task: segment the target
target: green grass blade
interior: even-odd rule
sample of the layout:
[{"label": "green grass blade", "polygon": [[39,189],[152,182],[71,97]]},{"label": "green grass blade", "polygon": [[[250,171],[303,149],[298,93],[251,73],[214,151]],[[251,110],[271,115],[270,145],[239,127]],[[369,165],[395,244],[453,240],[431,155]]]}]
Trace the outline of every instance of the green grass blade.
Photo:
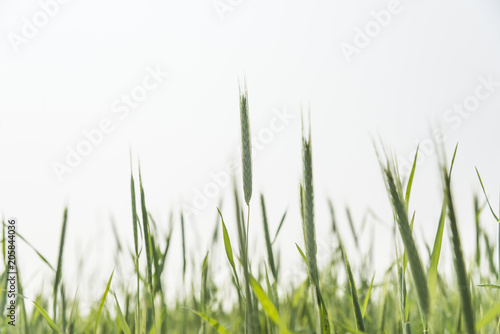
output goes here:
[{"label": "green grass blade", "polygon": [[201,281],[202,285],[201,286],[200,299],[201,309],[202,313],[206,313],[207,302],[208,302],[207,298],[208,294],[207,288],[208,270],[208,257],[209,253],[207,250],[207,252],[202,265],[202,274]]},{"label": "green grass blade", "polygon": [[16,230],[16,236],[17,236],[30,248],[34,251],[37,255],[52,271],[56,272],[56,270],[41,253],[29,242],[20,234]]},{"label": "green grass blade", "polygon": [[388,305],[388,296],[387,292],[384,287],[383,300],[382,305],[382,309],[380,314],[379,325],[379,333],[385,333],[386,322]]},{"label": "green grass blade", "polygon": [[279,225],[274,236],[273,240],[271,244],[274,244],[281,230],[286,217],[288,211],[285,211],[282,217]]},{"label": "green grass blade", "polygon": [[[218,213],[216,215],[216,219],[212,235],[211,246],[213,247],[216,243],[218,239],[219,235],[219,223],[220,217]],[[223,202],[222,198],[221,198],[217,207],[218,208],[222,209],[223,207]]]},{"label": "green grass blade", "polygon": [[449,175],[445,168],[442,169],[443,175],[445,191],[445,194],[447,198],[448,208],[448,215],[450,223],[451,237],[451,241],[453,248],[455,270],[458,281],[459,289],[462,305],[462,309],[466,331],[470,334],[474,334],[475,330],[474,311],[469,283],[469,278],[466,267],[459,234],[457,219],[455,212],[451,189],[451,180]]},{"label": "green grass blade", "polygon": [[430,266],[428,276],[428,284],[431,297],[435,295],[437,286],[438,271],[438,267],[440,256],[443,236],[446,217],[447,205],[447,201],[444,197],[443,201],[440,217],[433,248],[432,253]]},{"label": "green grass blade", "polygon": [[19,293],[18,296],[24,299],[31,301],[34,305],[36,309],[42,316],[49,327],[56,333],[60,333],[60,332],[58,328],[53,319],[51,319],[49,315],[45,309],[37,302],[30,299],[24,296]]},{"label": "green grass blade", "polygon": [[277,272],[275,264],[274,258],[271,241],[270,238],[268,221],[265,203],[264,197],[261,193],[261,205],[263,221],[263,226],[265,239],[269,265],[272,274],[275,280],[277,280]]},{"label": "green grass blade", "polygon": [[381,160],[381,164],[385,177],[386,184],[390,199],[393,207],[398,228],[403,241],[410,266],[413,279],[417,292],[418,302],[423,324],[424,330],[427,330],[427,321],[429,313],[430,304],[429,299],[428,281],[418,252],[412,234],[405,201],[399,186],[400,181],[396,178],[398,174],[396,170],[395,164],[390,162],[389,158],[387,158],[385,167]]},{"label": "green grass blade", "polygon": [[375,274],[374,274],[371,281],[369,288],[364,301],[362,310],[362,314],[363,318],[364,318],[368,304],[370,298],[373,285],[375,276]]},{"label": "green grass blade", "polygon": [[480,267],[481,255],[481,242],[480,244],[482,230],[481,229],[480,218],[483,208],[479,203],[479,199],[477,194],[474,194],[473,199],[474,206],[475,220],[476,243],[476,249],[475,258],[476,266]]},{"label": "green grass blade", "polygon": [[277,325],[278,325],[282,333],[286,334],[290,333],[284,321],[280,317],[276,308],[272,302],[266,294],[260,285],[253,276],[250,276],[250,284],[252,288],[263,308],[270,320],[271,320]]},{"label": "green grass blade", "polygon": [[328,203],[330,214],[332,225],[332,231],[335,235],[337,232],[337,221],[336,219],[334,206],[332,201],[330,200],[328,200]]},{"label": "green grass blade", "polygon": [[497,279],[499,274],[497,269],[497,267],[496,269],[493,256],[494,250],[494,249],[490,243],[489,236],[485,233],[483,233],[484,244],[485,248],[485,253],[486,253],[489,266],[490,273],[494,274]]},{"label": "green grass blade", "polygon": [[138,240],[138,231],[137,210],[136,199],[135,184],[133,174],[131,170],[130,184],[131,198],[132,220],[133,227],[134,241],[134,248],[136,256],[137,256],[139,251]]},{"label": "green grass blade", "polygon": [[490,284],[480,284],[476,286],[482,287],[494,289],[500,289],[500,285]]},{"label": "green grass blade", "polygon": [[70,314],[68,327],[67,332],[68,334],[70,333],[74,333],[74,329],[76,321],[76,318],[77,308],[79,304],[78,291],[79,290],[77,290],[72,301],[73,304],[71,310]]},{"label": "green grass blade", "polygon": [[458,149],[458,142],[455,147],[454,152],[451,163],[449,171],[450,178],[452,174],[452,173],[456,158]]},{"label": "green grass blade", "polygon": [[339,322],[335,322],[336,326],[341,328],[347,332],[347,333],[354,334],[363,334],[366,332],[358,330],[344,323]]},{"label": "green grass blade", "polygon": [[342,243],[341,246],[344,262],[348,278],[353,309],[356,321],[356,326],[359,331],[365,332],[365,327],[363,319],[363,313],[360,306],[357,291],[355,282],[354,278],[346,252]]},{"label": "green grass blade", "polygon": [[117,297],[115,293],[113,293],[115,301],[117,312],[117,314],[120,320],[121,326],[122,331],[123,329],[124,334],[131,334],[131,331],[124,316],[121,308],[118,301]]},{"label": "green grass blade", "polygon": [[356,248],[359,250],[359,241],[355,226],[354,225],[354,221],[350,210],[347,206],[346,208],[346,215],[348,220],[351,233],[352,236],[355,243]]},{"label": "green grass blade", "polygon": [[195,310],[189,310],[193,313],[197,315],[203,320],[210,324],[219,334],[231,334],[231,332],[224,327],[218,322],[214,319],[206,315],[199,312],[193,311]]},{"label": "green grass blade", "polygon": [[181,227],[182,247],[182,251],[183,265],[183,269],[182,273],[183,281],[185,281],[186,269],[187,265],[186,252],[186,247],[185,228],[184,217],[182,211],[181,213]]},{"label": "green grass blade", "polygon": [[417,146],[417,150],[416,151],[414,160],[411,172],[409,178],[408,183],[406,189],[405,202],[408,209],[409,205],[409,204],[414,177],[417,163],[419,150],[419,146]]},{"label": "green grass blade", "polygon": [[140,230],[138,226],[139,224],[138,219],[136,199],[135,183],[133,175],[132,162],[132,156],[130,156],[130,167],[131,171],[130,178],[131,209],[134,241],[134,252],[135,250],[134,264],[136,272],[136,290],[137,288],[136,297],[136,317],[137,315],[136,327],[140,329],[140,323],[141,321],[139,313],[140,313],[140,284],[139,261],[139,244],[138,229]]},{"label": "green grass blade", "polygon": [[494,211],[489,200],[489,197],[488,197],[482,180],[479,172],[477,168],[476,167],[476,172],[478,177],[484,194],[491,212],[497,222],[500,222],[500,219]]},{"label": "green grass blade", "polygon": [[327,309],[320,291],[319,286],[316,286],[316,296],[318,305],[320,321],[320,326],[321,334],[331,334],[330,323],[328,314]]},{"label": "green grass blade", "polygon": [[306,256],[300,247],[300,245],[299,247],[296,243],[296,246],[305,264],[308,265],[308,261]]},{"label": "green grass blade", "polygon": [[45,310],[41,305],[34,301],[32,301],[35,307],[40,314],[42,314],[43,317],[46,322],[52,330],[56,333],[60,333],[56,325]]},{"label": "green grass blade", "polygon": [[489,309],[485,315],[476,323],[475,328],[478,332],[482,330],[487,324],[495,320],[496,321],[498,316],[500,313],[500,302],[497,302],[493,307]]},{"label": "green grass blade", "polygon": [[[29,319],[27,315],[25,302],[24,298],[17,296],[16,300],[20,300],[19,301],[21,312],[22,321],[24,326],[24,333],[27,334],[30,332],[29,327]],[[21,272],[18,268],[17,282],[18,286],[19,295],[24,295],[23,282],[21,278]],[[19,263],[16,264],[19,266]]]},{"label": "green grass blade", "polygon": [[231,266],[236,282],[239,290],[240,288],[239,278],[238,276],[234,260],[231,242],[222,214],[219,209],[217,209],[221,219],[223,234],[223,238],[226,255]]},{"label": "green grass blade", "polygon": [[61,281],[62,273],[62,267],[64,247],[66,232],[68,210],[67,206],[64,210],[63,217],[59,247],[59,251],[56,271],[53,292],[53,299],[54,297],[53,306],[53,317],[55,322],[57,316],[57,298],[59,285]]},{"label": "green grass blade", "polygon": [[[431,261],[429,270],[428,275],[428,281],[430,296],[435,296],[437,286],[438,272],[438,267],[440,256],[445,223],[446,219],[447,211],[447,196],[444,196],[440,216],[438,227],[435,238],[431,257]],[[455,149],[449,171],[450,175],[452,173],[458,148],[458,144]],[[431,304],[435,301],[431,298]]]},{"label": "green grass blade", "polygon": [[107,296],[110,289],[111,284],[114,272],[114,269],[109,279],[104,293],[99,306],[97,313],[94,329],[94,332],[97,333],[97,330],[99,322],[101,315]]},{"label": "green grass blade", "polygon": [[[408,255],[405,248],[403,259],[403,269],[404,273],[406,273],[408,261]],[[413,233],[413,228],[415,220],[415,216],[416,212],[415,211],[410,222],[410,232]]]},{"label": "green grass blade", "polygon": [[144,191],[140,166],[139,167],[139,177],[140,189],[141,205],[142,217],[143,229],[144,237],[145,251],[147,266],[147,277],[148,287],[151,295],[153,293],[152,272],[152,258],[151,243],[149,221],[148,214],[146,206],[145,192]]}]

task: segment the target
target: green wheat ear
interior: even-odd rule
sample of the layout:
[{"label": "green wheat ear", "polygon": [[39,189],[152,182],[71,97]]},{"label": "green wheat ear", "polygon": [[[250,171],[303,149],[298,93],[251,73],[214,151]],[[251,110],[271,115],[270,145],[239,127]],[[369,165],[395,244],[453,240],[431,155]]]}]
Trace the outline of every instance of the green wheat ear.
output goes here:
[{"label": "green wheat ear", "polygon": [[313,181],[312,158],[311,129],[309,125],[309,135],[305,136],[303,130],[302,139],[303,177],[302,183],[300,186],[300,194],[301,210],[303,234],[306,248],[306,260],[310,282],[313,288],[313,294],[317,307],[317,333],[326,334],[330,334],[331,330],[328,312],[322,296],[319,281],[319,270],[317,264],[317,251],[316,236],[314,218],[314,198]]},{"label": "green wheat ear", "polygon": [[249,205],[252,195],[252,163],[251,140],[250,128],[248,110],[249,112],[248,99],[248,93],[246,83],[244,84],[243,93],[240,87],[240,114],[241,128],[242,150],[243,183],[245,202]]},{"label": "green wheat ear", "polygon": [[424,331],[428,330],[428,322],[430,307],[430,299],[429,290],[427,282],[427,277],[413,237],[409,219],[407,206],[403,192],[398,170],[397,163],[391,159],[384,149],[385,156],[383,159],[377,150],[377,153],[384,177],[386,186],[393,209],[395,218],[408,258],[414,283],[417,291],[417,298],[422,320]]},{"label": "green wheat ear", "polygon": [[318,271],[316,259],[317,248],[316,243],[314,216],[314,198],[313,185],[312,164],[311,139],[309,135],[309,138],[303,138],[303,186],[301,189],[301,195],[303,223],[303,230],[306,249],[306,253],[309,265],[309,273],[312,285],[318,285]]},{"label": "green wheat ear", "polygon": [[[444,148],[441,148],[440,157],[440,166],[444,189],[444,194],[446,199],[448,210],[448,217],[451,234],[451,241],[453,252],[454,267],[459,288],[462,309],[463,319],[466,331],[469,334],[475,334],[475,316],[471,290],[470,287],[470,279],[465,262],[458,226],[457,217],[455,210],[451,186],[451,174],[452,170],[449,171],[445,168],[446,156],[444,152]],[[455,160],[458,147],[457,143],[452,161],[452,167]]]}]

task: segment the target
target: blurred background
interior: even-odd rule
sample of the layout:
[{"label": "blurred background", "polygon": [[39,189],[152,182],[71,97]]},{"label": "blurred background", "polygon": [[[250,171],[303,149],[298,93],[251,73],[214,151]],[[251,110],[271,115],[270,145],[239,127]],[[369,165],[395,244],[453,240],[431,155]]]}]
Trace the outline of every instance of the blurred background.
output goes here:
[{"label": "blurred background", "polygon": [[[56,263],[63,208],[70,207],[63,275],[71,296],[78,285],[94,301],[113,268],[118,267],[116,279],[133,281],[133,272],[115,258],[116,243],[111,224],[114,220],[126,263],[133,244],[130,202],[130,153],[136,178],[139,158],[148,207],[162,232],[167,233],[173,212],[174,237],[165,279],[171,282],[169,294],[175,298],[175,287],[181,286],[180,210],[185,211],[188,258],[199,265],[209,247],[220,198],[224,198],[222,209],[231,235],[236,235],[231,180],[234,176],[241,190],[238,86],[247,80],[254,155],[254,194],[252,204],[250,248],[254,257],[264,256],[259,194],[265,194],[271,227],[275,230],[285,209],[289,212],[278,241],[285,280],[293,281],[301,260],[294,243],[302,243],[298,196],[301,173],[301,111],[311,115],[319,261],[326,260],[332,243],[328,198],[334,203],[340,231],[352,242],[345,212],[348,206],[362,241],[375,234],[374,268],[384,268],[394,257],[392,214],[371,139],[380,137],[395,153],[405,176],[420,142],[421,148],[410,209],[416,210],[415,233],[421,245],[434,239],[442,199],[433,134],[442,140],[450,160],[455,144],[459,143],[454,180],[463,246],[471,258],[474,236],[473,193],[481,191],[474,167],[479,169],[493,203],[497,203],[500,184],[499,142],[500,106],[500,4],[495,1],[342,1],[249,1],[243,0],[169,1],[40,1],[0,1],[0,211],[3,216],[19,218],[19,232],[52,263]],[[27,295],[52,281],[52,275],[32,250],[20,243],[19,257]],[[229,267],[221,245],[211,251],[220,280],[228,280]],[[496,234],[495,220],[487,213],[482,217],[485,228]],[[449,246],[446,238],[441,263],[451,269]],[[368,208],[379,217],[362,223]]]}]

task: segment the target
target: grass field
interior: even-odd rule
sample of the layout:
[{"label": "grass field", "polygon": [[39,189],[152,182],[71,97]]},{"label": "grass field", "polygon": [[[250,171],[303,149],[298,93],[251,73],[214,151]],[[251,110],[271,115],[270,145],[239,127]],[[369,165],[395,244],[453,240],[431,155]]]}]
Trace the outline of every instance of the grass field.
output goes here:
[{"label": "grass field", "polygon": [[[307,268],[307,279],[291,288],[282,285],[280,253],[274,243],[287,219],[286,211],[277,229],[271,230],[266,211],[266,199],[261,195],[253,193],[252,159],[248,96],[245,87],[240,93],[241,140],[242,154],[242,190],[235,184],[233,198],[225,203],[233,203],[237,214],[233,217],[225,216],[221,207],[217,227],[213,233],[211,249],[222,249],[232,276],[232,286],[217,286],[213,279],[212,252],[207,253],[198,270],[196,279],[187,279],[186,268],[190,263],[190,251],[186,246],[183,212],[172,213],[181,221],[181,231],[160,234],[154,218],[148,211],[146,191],[143,187],[140,170],[130,172],[130,232],[133,236],[133,244],[125,245],[117,239],[135,270],[135,277],[133,286],[114,284],[111,271],[107,286],[102,286],[102,298],[89,310],[82,309],[78,298],[86,291],[79,291],[75,296],[66,294],[63,257],[66,228],[69,219],[67,209],[63,215],[58,261],[54,266],[34,249],[40,260],[52,270],[54,279],[49,293],[23,297],[22,271],[17,281],[16,327],[9,326],[7,316],[2,325],[2,333],[198,333],[202,334],[227,333],[431,333],[500,333],[500,276],[498,244],[500,235],[487,235],[480,217],[491,214],[499,222],[498,215],[486,196],[488,187],[477,172],[478,181],[485,193],[471,196],[475,204],[475,222],[456,215],[453,194],[453,168],[455,154],[448,160],[443,149],[439,154],[439,168],[442,178],[442,212],[431,225],[436,238],[424,248],[414,241],[413,228],[415,213],[409,209],[416,162],[408,179],[402,180],[392,153],[381,144],[375,145],[393,214],[395,239],[373,240],[372,245],[389,242],[394,243],[394,257],[391,265],[383,272],[372,273],[364,260],[356,271],[350,264],[350,257],[361,254],[354,249],[365,245],[344,245],[338,224],[352,225],[352,221],[338,221],[335,216],[335,204],[330,202],[331,218],[329,223],[334,240],[333,251],[327,265],[318,266],[314,201],[327,201],[314,197],[313,166],[313,149],[311,129],[304,125],[302,142],[303,174],[296,191],[300,202],[303,239],[296,247]],[[170,285],[163,278],[171,256],[180,257],[184,268],[177,276],[186,288],[174,304],[166,302],[166,292]],[[476,224],[475,254],[464,254],[460,236],[460,224]],[[454,274],[451,279],[440,266],[441,250],[446,229],[452,248]],[[250,231],[260,229],[265,237],[258,243],[267,253],[265,260],[252,258],[248,248]],[[172,238],[182,238],[182,253],[169,254]],[[9,244],[4,221],[3,255],[5,260]],[[0,308],[6,311],[8,299],[5,291],[0,298]],[[7,269],[1,276],[2,285],[8,290]],[[234,296],[229,308],[220,295]],[[358,231],[352,228],[350,237],[357,241]],[[238,237],[231,240],[229,231],[234,232]]]}]

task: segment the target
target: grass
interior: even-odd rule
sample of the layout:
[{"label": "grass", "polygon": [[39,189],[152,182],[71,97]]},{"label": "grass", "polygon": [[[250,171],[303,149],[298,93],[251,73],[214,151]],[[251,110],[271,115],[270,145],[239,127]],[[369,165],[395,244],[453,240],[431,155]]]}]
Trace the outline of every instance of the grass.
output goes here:
[{"label": "grass", "polygon": [[[89,309],[84,309],[79,297],[86,291],[79,291],[73,296],[66,295],[63,257],[67,226],[71,224],[69,209],[64,210],[57,258],[51,260],[19,234],[19,241],[26,244],[53,276],[52,294],[42,290],[34,296],[23,296],[23,281],[18,281],[18,322],[15,328],[4,322],[0,325],[0,333],[141,333],[257,334],[302,333],[330,334],[356,333],[500,333],[500,278],[498,236],[490,236],[484,228],[484,209],[487,205],[497,223],[499,215],[493,209],[486,192],[488,188],[477,170],[478,183],[485,195],[470,194],[476,217],[459,217],[456,212],[453,191],[452,169],[457,153],[456,149],[449,169],[445,155],[441,151],[439,169],[443,181],[441,214],[425,226],[436,233],[430,245],[416,242],[417,234],[413,228],[418,212],[409,212],[418,151],[408,181],[400,177],[397,164],[387,150],[377,150],[382,173],[393,215],[393,233],[383,240],[372,238],[370,244],[361,242],[366,234],[364,225],[373,222],[374,214],[368,210],[359,229],[350,208],[345,208],[346,220],[336,215],[336,203],[328,199],[318,199],[328,204],[331,217],[331,252],[326,262],[319,264],[317,254],[314,181],[311,126],[302,136],[302,177],[298,183],[301,227],[288,225],[287,209],[281,217],[271,217],[267,209],[271,203],[260,193],[261,217],[250,220],[252,189],[252,160],[248,94],[246,86],[240,93],[240,116],[242,155],[242,188],[235,180],[233,195],[235,216],[225,216],[230,209],[227,200],[212,209],[217,218],[209,249],[204,251],[204,257],[195,261],[186,241],[191,237],[182,212],[172,212],[166,235],[148,210],[144,185],[140,169],[130,177],[131,213],[129,229],[134,244],[128,244],[115,233],[117,247],[115,257],[130,261],[134,269],[132,282],[125,283],[113,278],[114,268],[101,268],[112,274],[99,290],[101,294]],[[282,230],[301,228],[304,239],[296,244],[298,252],[285,255],[305,262],[303,280],[292,285],[284,282],[280,251],[276,244]],[[391,265],[376,275],[370,262],[373,248],[386,241],[394,242],[394,257]],[[182,262],[182,269],[175,273],[184,286],[174,300],[167,302],[166,291],[173,288],[171,282],[166,282],[164,276],[173,257],[178,262]],[[471,224],[476,230],[474,254],[464,254],[460,230],[462,224]],[[441,267],[443,240],[446,230],[450,238],[454,275],[450,279],[446,269]],[[223,269],[212,265],[221,251],[224,256],[228,284],[216,284],[215,279]],[[266,254],[263,258],[252,256],[248,243],[259,245]],[[343,242],[342,231],[349,231],[354,242],[351,246]],[[4,222],[2,249],[5,260],[8,248]],[[182,249],[173,255],[170,246],[175,238]],[[7,269],[0,277],[4,290],[7,286]],[[256,236],[259,229],[261,239],[250,240],[250,225]],[[5,291],[0,298],[2,309],[6,309],[7,297]],[[297,240],[280,240],[291,245]],[[200,267],[192,267],[194,262],[201,263]],[[193,276],[185,275],[192,268]],[[238,237],[231,241],[232,233]]]},{"label": "grass", "polygon": [[[430,298],[427,277],[418,251],[413,237],[412,228],[408,212],[408,205],[409,195],[404,196],[402,183],[399,177],[396,163],[386,158],[385,163],[381,160],[382,170],[385,177],[386,185],[393,208],[395,219],[404,245],[405,253],[404,261],[408,259],[410,266],[414,284],[416,289],[417,299],[422,320],[423,330],[424,334],[428,332],[428,322]],[[407,187],[408,191],[405,193],[410,194],[412,176]],[[406,263],[404,263],[404,269],[406,269]]]}]

